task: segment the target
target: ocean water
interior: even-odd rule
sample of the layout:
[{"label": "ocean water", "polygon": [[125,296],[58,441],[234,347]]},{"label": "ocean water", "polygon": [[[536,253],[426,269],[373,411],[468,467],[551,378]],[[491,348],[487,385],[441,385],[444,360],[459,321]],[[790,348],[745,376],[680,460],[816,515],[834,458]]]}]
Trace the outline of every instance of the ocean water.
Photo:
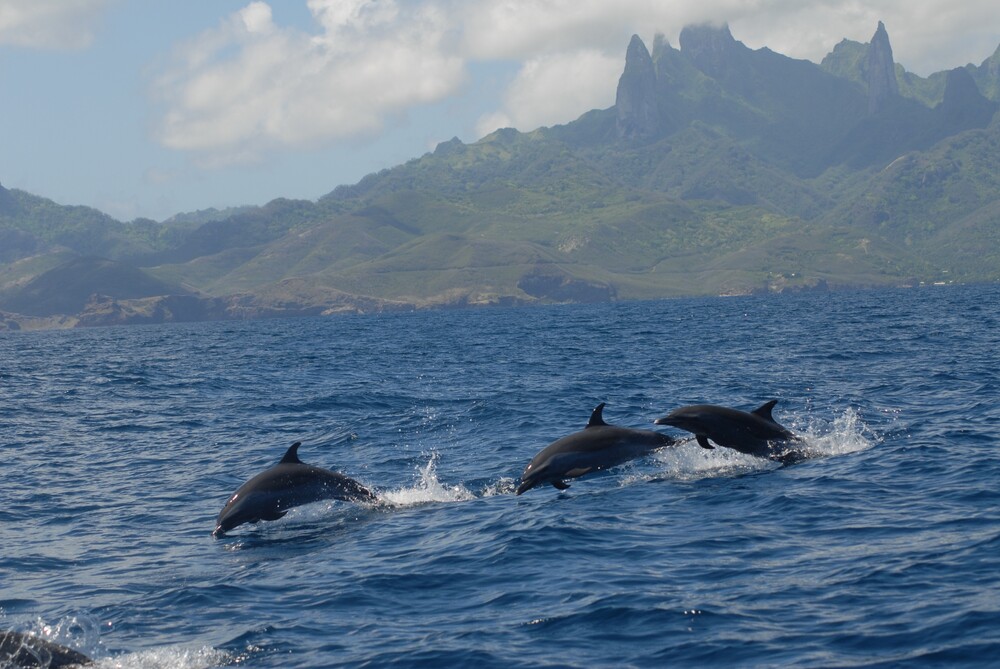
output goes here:
[{"label": "ocean water", "polygon": [[[0,340],[0,627],[39,634],[95,657],[98,667],[544,667],[785,666],[806,667],[999,666],[1000,646],[1000,286],[966,286],[821,294],[456,311],[3,334]],[[547,443],[583,427],[599,402],[609,423],[643,428],[678,405],[707,402],[751,409],[773,397],[776,419],[805,437],[810,458],[788,467],[718,448],[708,452],[690,440],[619,468],[573,481],[564,493],[548,486],[513,495],[523,466]],[[294,440],[305,462],[344,472],[379,492],[378,505],[323,502],[294,509],[280,521],[242,526],[220,541],[210,536],[218,510],[241,483],[276,462]]]}]

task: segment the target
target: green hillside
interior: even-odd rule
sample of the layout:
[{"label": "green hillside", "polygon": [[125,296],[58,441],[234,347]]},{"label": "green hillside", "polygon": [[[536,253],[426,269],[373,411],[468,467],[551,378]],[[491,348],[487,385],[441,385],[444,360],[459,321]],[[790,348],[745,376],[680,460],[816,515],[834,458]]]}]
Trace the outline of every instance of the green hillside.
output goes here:
[{"label": "green hillside", "polygon": [[[682,32],[678,49],[658,37],[651,53],[637,36],[629,43],[614,108],[589,111],[572,123],[525,133],[503,128],[469,145],[453,138],[422,157],[334,189],[316,202],[279,199],[264,206],[179,214],[164,222],[120,222],[86,207],[67,207],[0,185],[0,310],[25,314],[77,314],[88,324],[162,319],[251,317],[445,306],[656,298],[660,297],[1000,279],[1000,131],[997,53],[978,65],[918,78],[893,61],[887,33],[881,23],[870,44],[842,41],[819,65],[744,46],[724,27],[691,26]],[[93,257],[114,261],[96,273]],[[87,306],[94,296],[104,296],[100,311]]]}]

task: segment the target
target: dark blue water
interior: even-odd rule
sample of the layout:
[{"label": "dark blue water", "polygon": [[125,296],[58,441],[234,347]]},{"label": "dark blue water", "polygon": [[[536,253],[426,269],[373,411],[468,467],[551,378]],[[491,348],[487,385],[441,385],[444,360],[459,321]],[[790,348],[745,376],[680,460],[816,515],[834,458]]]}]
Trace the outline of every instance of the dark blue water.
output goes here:
[{"label": "dark blue water", "polygon": [[[528,667],[797,666],[998,666],[1000,640],[1000,288],[992,286],[428,313],[7,334],[0,337],[0,627],[31,631],[65,643],[116,667],[206,667],[236,663],[249,667],[424,666]],[[607,402],[606,421],[639,428],[682,404],[709,402],[749,409],[777,397],[776,419],[805,436],[811,458],[791,467],[693,443],[573,483],[565,493],[548,486],[512,495],[523,466],[548,442],[583,427],[596,403]],[[298,439],[302,460],[347,473],[377,490],[386,503],[373,507],[326,501],[293,510],[282,520],[239,528],[223,541],[209,536],[222,504],[243,481],[272,464]]]}]

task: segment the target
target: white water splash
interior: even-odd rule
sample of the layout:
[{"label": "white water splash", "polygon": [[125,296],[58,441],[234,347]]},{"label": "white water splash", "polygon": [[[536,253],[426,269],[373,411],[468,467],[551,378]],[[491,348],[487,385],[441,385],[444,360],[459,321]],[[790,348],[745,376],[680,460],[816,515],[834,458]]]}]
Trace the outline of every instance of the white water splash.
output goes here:
[{"label": "white water splash", "polygon": [[661,472],[657,476],[680,480],[695,480],[706,478],[731,476],[766,470],[778,466],[776,462],[741,453],[732,449],[720,447],[710,450],[700,447],[693,438],[681,440],[678,446],[663,448],[651,456]]},{"label": "white water splash", "polygon": [[239,660],[231,654],[221,650],[209,647],[195,649],[179,647],[166,647],[158,649],[154,649],[97,660],[92,666],[96,669],[205,669],[230,665]]},{"label": "white water splash", "polygon": [[500,479],[487,485],[481,493],[481,497],[490,497],[500,495],[507,495],[514,494],[520,482],[518,478],[502,477]]},{"label": "white water splash", "polygon": [[381,501],[394,506],[411,506],[435,502],[448,502],[467,501],[477,498],[474,494],[462,485],[445,485],[437,477],[436,469],[438,454],[434,453],[426,465],[417,469],[420,478],[415,485],[397,490],[382,491],[379,495]]},{"label": "white water splash", "polygon": [[73,649],[85,655],[92,655],[99,652],[100,646],[100,626],[97,620],[87,615],[77,615],[64,618],[53,624],[49,624],[39,619],[35,622],[35,629],[31,630],[32,634],[65,647]]},{"label": "white water splash", "polygon": [[[692,438],[682,440],[678,446],[661,449],[652,456],[660,471],[660,476],[681,480],[695,480],[703,478],[730,476],[768,470],[780,466],[777,462],[741,453],[732,449],[720,447],[711,450],[702,448]],[[878,442],[853,408],[848,408],[831,423],[813,421],[805,425],[792,424],[793,431],[800,435],[801,441],[795,444],[793,450],[807,460],[859,452],[872,447]],[[644,478],[638,475],[634,479]]]},{"label": "white water splash", "polygon": [[830,424],[812,422],[803,427],[794,426],[801,435],[806,444],[805,454],[809,457],[819,457],[841,455],[863,451],[875,446],[879,441],[853,408],[848,408]]},{"label": "white water splash", "polygon": [[[99,657],[108,653],[101,640],[101,625],[92,617],[84,615],[66,617],[54,623],[47,623],[39,619],[28,632],[34,636],[60,645],[92,658],[94,663],[86,665],[98,669],[205,669],[231,665],[240,659],[225,651],[209,647],[195,649],[180,647],[166,647],[108,657]],[[40,662],[47,663],[51,658],[39,657]],[[5,669],[6,665],[0,662],[0,669]]]}]

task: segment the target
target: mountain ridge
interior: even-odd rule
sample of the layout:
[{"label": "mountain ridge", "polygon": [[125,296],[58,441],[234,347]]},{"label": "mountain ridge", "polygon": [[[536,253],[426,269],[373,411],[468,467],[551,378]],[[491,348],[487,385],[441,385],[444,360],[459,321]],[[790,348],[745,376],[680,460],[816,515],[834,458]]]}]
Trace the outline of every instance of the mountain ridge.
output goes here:
[{"label": "mountain ridge", "polygon": [[[65,254],[105,256],[169,287],[187,302],[205,300],[206,309],[149,307],[164,295],[126,296],[99,291],[78,316],[80,324],[329,313],[394,309],[625,299],[1000,279],[1000,262],[994,253],[971,253],[977,244],[996,242],[1000,130],[997,114],[1000,49],[980,64],[919,78],[892,61],[888,31],[881,21],[868,45],[842,40],[819,64],[793,59],[765,48],[752,50],[735,39],[727,26],[686,26],[677,49],[657,35],[651,52],[637,35],[629,41],[613,108],[589,111],[571,123],[525,133],[503,128],[469,145],[453,138],[426,154],[310,201],[279,199],[262,206],[175,216],[165,223],[143,220],[123,224],[87,208],[61,208],[50,201],[0,186],[0,309],[10,312],[30,281],[52,271]],[[146,300],[129,312],[131,300]]]}]

